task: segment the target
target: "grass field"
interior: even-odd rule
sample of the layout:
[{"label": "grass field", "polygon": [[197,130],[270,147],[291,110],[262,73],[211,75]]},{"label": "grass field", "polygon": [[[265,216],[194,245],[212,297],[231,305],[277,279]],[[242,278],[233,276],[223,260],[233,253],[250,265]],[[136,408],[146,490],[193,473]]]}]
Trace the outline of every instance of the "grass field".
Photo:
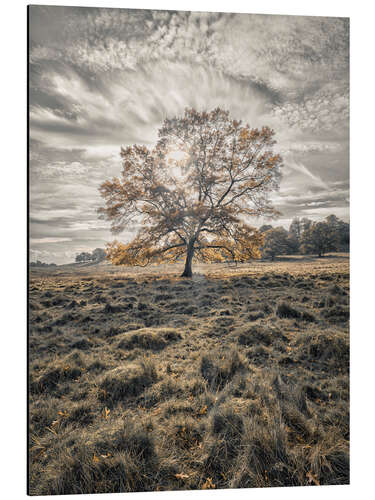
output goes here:
[{"label": "grass field", "polygon": [[232,267],[223,264],[195,266],[193,280],[180,278],[181,266],[152,267],[140,270],[107,265],[91,266],[63,266],[52,269],[32,269],[30,275],[29,388],[30,494],[57,494],[334,484],[349,484],[349,262],[347,253],[320,258],[290,257],[275,263],[260,262]]}]

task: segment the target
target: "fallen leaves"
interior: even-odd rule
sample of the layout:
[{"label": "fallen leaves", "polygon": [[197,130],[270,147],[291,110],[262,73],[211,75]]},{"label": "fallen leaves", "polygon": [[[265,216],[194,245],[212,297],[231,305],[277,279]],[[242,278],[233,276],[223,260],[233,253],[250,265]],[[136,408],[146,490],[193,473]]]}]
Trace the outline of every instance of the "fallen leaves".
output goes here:
[{"label": "fallen leaves", "polygon": [[106,406],[103,410],[102,414],[103,418],[108,419],[110,416],[110,408],[109,410]]},{"label": "fallen leaves", "polygon": [[200,415],[203,415],[207,413],[207,410],[208,408],[206,404],[199,412]]},{"label": "fallen leaves", "polygon": [[104,459],[108,458],[112,456],[111,453],[103,454],[102,454],[99,456],[96,455],[96,453],[93,454],[92,462],[95,463],[99,463],[101,462],[101,458]]},{"label": "fallen leaves", "polygon": [[317,477],[318,476],[314,474],[310,471],[309,470],[306,474],[306,476],[308,479],[309,484],[313,483],[318,486],[320,485],[320,483]]},{"label": "fallen leaves", "polygon": [[177,479],[185,480],[183,479],[188,479],[189,477],[189,475],[182,473],[176,473],[175,476]]},{"label": "fallen leaves", "polygon": [[213,479],[208,477],[205,482],[202,486],[203,491],[204,490],[209,489],[215,489],[216,486],[215,485],[212,481],[212,480]]}]

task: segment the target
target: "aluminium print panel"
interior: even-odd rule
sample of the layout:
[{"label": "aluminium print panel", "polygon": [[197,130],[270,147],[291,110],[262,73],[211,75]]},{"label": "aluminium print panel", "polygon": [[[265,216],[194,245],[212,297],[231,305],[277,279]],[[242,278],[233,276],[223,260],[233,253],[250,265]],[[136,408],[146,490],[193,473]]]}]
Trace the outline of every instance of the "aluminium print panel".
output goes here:
[{"label": "aluminium print panel", "polygon": [[72,7],[30,6],[28,10],[29,170],[28,487],[30,495],[334,485],[349,484],[349,18],[337,18]]}]

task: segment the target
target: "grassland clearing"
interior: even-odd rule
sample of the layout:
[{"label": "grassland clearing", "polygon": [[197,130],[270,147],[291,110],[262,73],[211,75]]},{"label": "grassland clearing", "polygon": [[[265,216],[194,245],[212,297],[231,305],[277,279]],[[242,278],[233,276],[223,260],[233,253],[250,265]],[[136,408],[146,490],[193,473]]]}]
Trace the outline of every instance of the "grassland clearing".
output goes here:
[{"label": "grassland clearing", "polygon": [[30,433],[30,494],[85,493],[332,484],[348,484],[349,477],[349,264],[347,255],[341,254],[322,258],[290,257],[278,262],[257,262],[234,267],[221,264],[195,266],[197,273],[190,279],[179,278],[181,268],[176,265],[140,269],[116,267],[104,264],[92,266],[63,266],[51,269],[32,269],[30,276],[29,387]]}]

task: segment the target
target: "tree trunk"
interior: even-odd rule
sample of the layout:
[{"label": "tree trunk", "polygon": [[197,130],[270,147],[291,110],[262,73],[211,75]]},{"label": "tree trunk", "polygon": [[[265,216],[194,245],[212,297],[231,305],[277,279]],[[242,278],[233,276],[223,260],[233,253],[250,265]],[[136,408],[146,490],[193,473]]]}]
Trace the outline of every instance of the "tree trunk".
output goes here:
[{"label": "tree trunk", "polygon": [[187,247],[187,251],[184,271],[181,276],[182,277],[192,277],[192,261],[194,253],[194,241],[190,241]]}]

